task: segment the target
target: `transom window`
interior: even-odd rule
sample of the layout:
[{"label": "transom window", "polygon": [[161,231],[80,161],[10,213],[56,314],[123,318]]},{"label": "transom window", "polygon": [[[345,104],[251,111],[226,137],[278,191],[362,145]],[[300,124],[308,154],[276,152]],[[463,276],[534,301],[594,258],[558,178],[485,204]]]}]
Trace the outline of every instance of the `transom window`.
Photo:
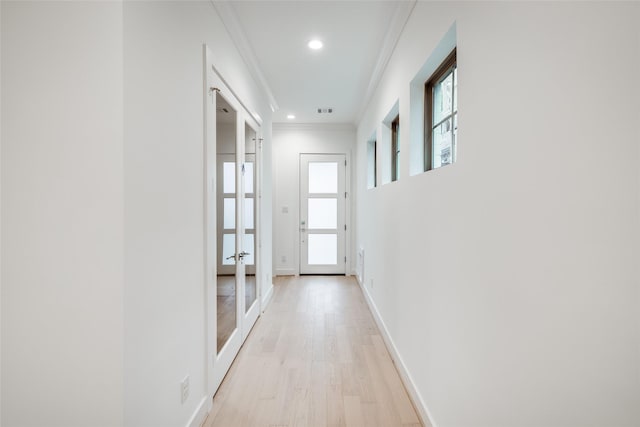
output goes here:
[{"label": "transom window", "polygon": [[391,122],[391,129],[392,133],[391,138],[391,181],[395,181],[398,179],[399,171],[399,134],[400,130],[399,121],[399,115]]},{"label": "transom window", "polygon": [[435,169],[456,162],[457,122],[457,72],[456,49],[451,53],[425,84],[425,170]]}]

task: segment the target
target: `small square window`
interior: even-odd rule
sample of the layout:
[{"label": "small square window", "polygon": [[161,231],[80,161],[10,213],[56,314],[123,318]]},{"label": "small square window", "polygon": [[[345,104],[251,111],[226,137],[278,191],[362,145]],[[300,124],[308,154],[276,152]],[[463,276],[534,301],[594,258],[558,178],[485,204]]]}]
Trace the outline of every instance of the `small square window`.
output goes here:
[{"label": "small square window", "polygon": [[457,70],[456,49],[451,53],[425,84],[425,170],[432,170],[456,162],[457,134]]}]

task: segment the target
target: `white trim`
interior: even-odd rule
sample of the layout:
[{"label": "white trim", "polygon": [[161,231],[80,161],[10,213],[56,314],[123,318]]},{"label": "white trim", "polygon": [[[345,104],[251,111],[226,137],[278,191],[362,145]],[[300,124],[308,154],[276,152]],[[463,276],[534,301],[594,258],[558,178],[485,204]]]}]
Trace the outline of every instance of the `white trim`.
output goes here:
[{"label": "white trim", "polygon": [[273,296],[274,287],[275,286],[271,283],[268,290],[267,291],[261,301],[261,313],[264,313],[266,309],[271,301]]},{"label": "white trim", "polygon": [[211,403],[207,404],[207,402],[212,402],[212,397],[204,396],[201,400],[198,406],[188,422],[184,427],[201,427],[211,409],[212,405]]},{"label": "white trim", "polygon": [[276,268],[275,271],[275,275],[278,276],[293,276],[297,275],[297,269],[295,268]]},{"label": "white trim", "polygon": [[382,77],[392,55],[408,20],[417,2],[416,0],[409,1],[398,1],[395,13],[392,19],[382,45],[377,61],[370,78],[368,86],[357,114],[355,124],[360,122],[369,103]]},{"label": "white trim", "polygon": [[229,35],[247,66],[254,79],[262,86],[272,111],[275,112],[279,108],[272,91],[258,64],[256,57],[234,9],[231,1],[220,1],[210,0],[221,19]]},{"label": "white trim", "polygon": [[403,383],[416,410],[423,426],[428,426],[437,427],[433,417],[416,386],[393,341],[384,322],[381,317],[377,307],[363,283],[358,280],[358,276],[355,277],[360,287],[380,332]]}]

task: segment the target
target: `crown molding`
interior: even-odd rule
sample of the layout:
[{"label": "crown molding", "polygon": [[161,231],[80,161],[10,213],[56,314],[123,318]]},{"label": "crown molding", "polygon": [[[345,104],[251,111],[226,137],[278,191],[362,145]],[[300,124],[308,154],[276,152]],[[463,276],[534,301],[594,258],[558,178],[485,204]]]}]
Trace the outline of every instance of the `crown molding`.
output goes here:
[{"label": "crown molding", "polygon": [[259,65],[255,54],[238,18],[231,1],[224,1],[210,0],[221,19],[226,29],[253,77],[263,88],[271,109],[274,113],[279,107],[271,89]]},{"label": "crown molding", "polygon": [[418,0],[411,0],[409,1],[398,1],[395,12],[391,21],[383,42],[376,64],[372,72],[366,92],[361,105],[356,116],[355,126],[357,126],[370,102],[373,95],[379,84],[406,24]]}]

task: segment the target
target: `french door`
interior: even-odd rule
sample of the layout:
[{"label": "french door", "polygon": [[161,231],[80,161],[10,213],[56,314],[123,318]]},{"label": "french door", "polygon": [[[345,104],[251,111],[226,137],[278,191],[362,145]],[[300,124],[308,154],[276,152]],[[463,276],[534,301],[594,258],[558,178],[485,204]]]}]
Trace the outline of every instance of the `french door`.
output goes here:
[{"label": "french door", "polygon": [[346,156],[342,154],[301,154],[300,165],[300,274],[346,274],[346,193],[345,189],[346,169]]},{"label": "french door", "polygon": [[205,227],[206,231],[207,315],[208,352],[208,391],[213,395],[219,386],[260,313],[259,252],[259,190],[260,130],[259,123],[245,111],[242,105],[215,72],[210,68],[208,51],[206,51],[207,80],[205,104],[206,124],[206,158],[205,173],[207,186]]}]

